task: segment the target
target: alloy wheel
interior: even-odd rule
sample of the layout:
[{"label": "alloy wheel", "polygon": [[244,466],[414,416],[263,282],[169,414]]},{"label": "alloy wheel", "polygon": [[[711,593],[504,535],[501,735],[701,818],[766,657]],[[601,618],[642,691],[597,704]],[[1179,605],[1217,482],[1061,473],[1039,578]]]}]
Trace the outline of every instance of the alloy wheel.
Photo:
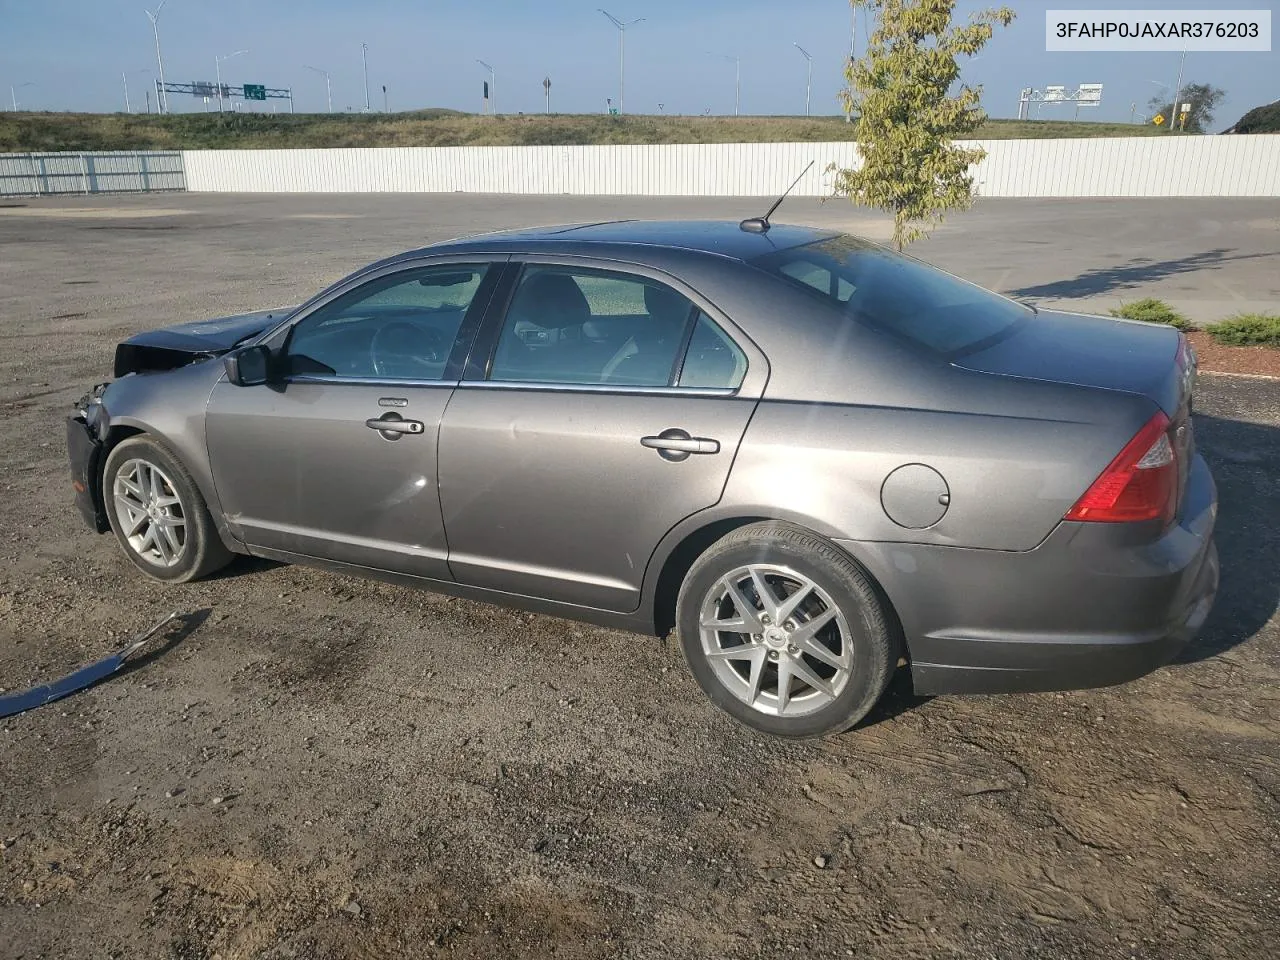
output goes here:
[{"label": "alloy wheel", "polygon": [[171,480],[161,468],[145,460],[135,458],[124,462],[116,473],[113,488],[113,501],[118,527],[135,553],[150,564],[160,567],[171,567],[180,562],[186,549],[186,520],[181,501]]},{"label": "alloy wheel", "polygon": [[782,717],[803,716],[824,708],[840,696],[852,674],[853,654],[847,621],[828,593],[810,578],[789,567],[770,564],[751,564],[736,568],[717,580],[706,594],[699,612],[702,651],[718,679],[735,697],[762,713]]}]

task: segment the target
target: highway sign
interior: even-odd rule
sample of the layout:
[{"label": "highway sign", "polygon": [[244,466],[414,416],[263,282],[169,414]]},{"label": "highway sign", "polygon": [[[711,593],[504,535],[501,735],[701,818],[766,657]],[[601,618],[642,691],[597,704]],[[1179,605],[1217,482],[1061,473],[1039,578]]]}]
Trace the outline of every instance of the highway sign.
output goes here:
[{"label": "highway sign", "polygon": [[243,84],[243,99],[250,100],[264,101],[267,99],[265,85],[255,84]]},{"label": "highway sign", "polygon": [[1077,101],[1080,106],[1099,106],[1102,98],[1103,85],[1100,83],[1087,83],[1080,84],[1076,94]]}]

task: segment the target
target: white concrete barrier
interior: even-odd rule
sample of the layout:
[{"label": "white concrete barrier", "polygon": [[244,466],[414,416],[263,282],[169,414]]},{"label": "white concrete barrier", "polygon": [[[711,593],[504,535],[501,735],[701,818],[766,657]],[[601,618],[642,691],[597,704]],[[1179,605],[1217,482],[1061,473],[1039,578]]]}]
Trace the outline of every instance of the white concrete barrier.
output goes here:
[{"label": "white concrete barrier", "polygon": [[[822,196],[831,193],[833,175],[827,167],[856,165],[859,154],[852,143],[771,143],[757,144],[450,147],[183,151],[187,190],[209,192],[455,192],[586,195],[767,196],[779,194],[812,159],[814,166],[795,188],[798,196]],[[979,194],[990,197],[1103,197],[1280,196],[1280,135],[1165,137],[974,141],[989,154],[974,170]]]}]

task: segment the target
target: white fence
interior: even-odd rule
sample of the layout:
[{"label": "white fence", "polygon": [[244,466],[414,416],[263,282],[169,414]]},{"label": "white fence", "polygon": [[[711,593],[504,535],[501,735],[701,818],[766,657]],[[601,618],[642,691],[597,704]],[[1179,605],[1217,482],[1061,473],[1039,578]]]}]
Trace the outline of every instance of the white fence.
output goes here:
[{"label": "white fence", "polygon": [[[852,143],[774,143],[758,144],[550,146],[187,151],[183,155],[188,190],[218,192],[456,192],[583,195],[776,196],[812,159],[814,166],[795,189],[799,196],[822,196],[831,193],[831,165],[848,167],[860,161]],[[979,193],[989,197],[1089,197],[1280,196],[1280,136],[1160,137],[977,141],[989,153],[975,171]]]},{"label": "white fence", "polygon": [[[322,149],[0,154],[0,195],[166,190],[221,192],[454,192],[537,194],[696,196],[773,196],[783,190],[810,161],[815,162],[794,191],[803,197],[831,194],[834,167],[849,167],[860,162],[855,145],[848,143],[774,143],[768,144],[648,145]],[[1215,196],[1280,197],[1280,135],[979,141],[989,155],[974,169],[979,194],[990,197],[1136,197]]]},{"label": "white fence", "polygon": [[144,152],[100,152],[0,154],[0,196],[59,194],[79,194],[105,192],[140,192],[182,190],[186,189],[181,152],[176,151],[148,151]]}]

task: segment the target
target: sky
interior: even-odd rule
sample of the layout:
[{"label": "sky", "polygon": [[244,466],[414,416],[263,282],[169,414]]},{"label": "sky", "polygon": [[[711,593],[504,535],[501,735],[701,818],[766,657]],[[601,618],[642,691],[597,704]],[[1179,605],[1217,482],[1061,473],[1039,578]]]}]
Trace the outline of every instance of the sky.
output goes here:
[{"label": "sky", "polygon": [[[166,81],[213,81],[216,58],[247,48],[249,52],[222,63],[223,82],[293,88],[297,111],[325,110],[325,80],[303,64],[331,73],[334,111],[364,108],[360,44],[367,43],[369,87],[373,109],[382,109],[384,83],[392,111],[438,106],[478,112],[486,72],[477,59],[495,66],[495,102],[500,113],[544,111],[543,78],[551,77],[551,106],[555,112],[600,112],[619,93],[619,31],[597,10],[601,0],[455,0],[169,0],[158,18]],[[735,102],[735,65],[728,57],[740,57],[742,114],[801,114],[805,112],[806,62],[795,43],[813,55],[811,113],[835,115],[851,38],[851,10],[839,0],[603,0],[619,19],[645,18],[626,32],[625,112],[630,113],[733,114]],[[22,109],[107,112],[124,110],[122,71],[126,71],[134,110],[145,109],[144,89],[155,81],[156,61],[152,27],[143,10],[159,0],[0,0],[0,95],[7,110],[11,84]],[[1045,10],[1109,6],[1097,0],[1011,0],[1018,19],[962,68],[965,82],[984,85],[983,104],[992,117],[1016,117],[1020,88],[1104,83],[1102,106],[1081,110],[1081,118],[1124,122],[1144,115],[1147,99],[1177,81],[1180,53],[1047,53],[1044,48]],[[1207,82],[1227,90],[1213,129],[1225,128],[1251,107],[1280,98],[1280,50],[1267,53],[1188,53],[1183,82]],[[202,100],[170,93],[171,110],[203,111]],[[1127,1],[1123,8],[1195,8],[1188,3]],[[1276,9],[1277,0],[1237,0],[1230,6]],[[1044,107],[1040,116],[1070,118],[1074,107]],[[987,4],[960,1],[958,19]],[[858,15],[856,49],[865,43],[864,18]],[[1200,0],[1200,8],[1223,5]]]}]

